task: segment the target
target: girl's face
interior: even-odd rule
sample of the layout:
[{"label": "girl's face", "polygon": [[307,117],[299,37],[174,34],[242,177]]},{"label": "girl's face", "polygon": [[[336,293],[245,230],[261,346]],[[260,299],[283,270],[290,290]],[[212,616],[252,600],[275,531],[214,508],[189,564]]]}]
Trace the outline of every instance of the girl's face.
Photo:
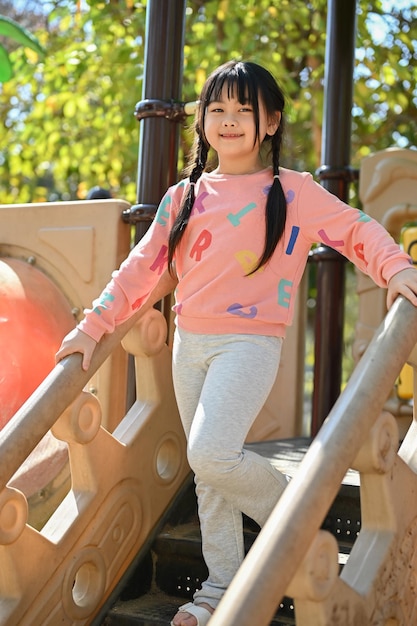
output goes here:
[{"label": "girl's face", "polygon": [[278,111],[272,120],[268,118],[263,102],[259,99],[259,137],[256,137],[256,128],[253,108],[248,104],[243,104],[224,86],[218,100],[210,102],[206,109],[204,121],[204,132],[208,143],[217,153],[219,162],[215,172],[226,174],[241,174],[252,173],[260,170],[264,167],[259,156],[260,145],[267,134],[274,135],[279,125],[280,115]]}]

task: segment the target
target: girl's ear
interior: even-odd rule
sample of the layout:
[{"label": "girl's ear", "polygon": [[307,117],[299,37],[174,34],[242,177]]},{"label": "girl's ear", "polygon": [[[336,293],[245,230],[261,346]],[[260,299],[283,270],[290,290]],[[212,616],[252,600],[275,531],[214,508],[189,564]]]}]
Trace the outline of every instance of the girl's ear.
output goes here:
[{"label": "girl's ear", "polygon": [[267,133],[269,136],[273,136],[278,129],[280,124],[281,118],[281,113],[280,111],[276,111],[274,116],[270,118],[268,124],[267,129]]}]

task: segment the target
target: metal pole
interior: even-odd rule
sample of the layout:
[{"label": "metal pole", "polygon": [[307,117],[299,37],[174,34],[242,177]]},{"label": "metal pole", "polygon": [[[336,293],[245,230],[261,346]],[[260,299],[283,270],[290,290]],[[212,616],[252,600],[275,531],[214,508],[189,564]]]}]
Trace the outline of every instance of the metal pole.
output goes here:
[{"label": "metal pole", "polygon": [[[142,100],[180,100],[182,87],[186,0],[148,0],[146,20],[146,33]],[[140,240],[148,228],[154,216],[158,204],[167,187],[176,181],[179,134],[179,125],[170,119],[162,117],[144,117],[141,121],[138,162],[137,202],[144,207],[143,221],[135,221],[135,244]],[[135,398],[135,380],[133,359],[129,358],[127,398],[127,408],[131,406]]]},{"label": "metal pole", "polygon": [[[142,99],[180,100],[182,85],[186,0],[148,0],[147,12],[145,61]],[[141,120],[139,147],[137,195],[137,203],[157,206],[167,187],[175,182],[177,171],[177,158],[179,134],[179,126],[168,119],[161,117],[148,117]],[[137,228],[136,238],[137,240],[144,234],[141,228]]]},{"label": "metal pole", "polygon": [[[351,118],[353,91],[353,77],[356,29],[356,0],[328,0],[326,59],[325,63],[325,96],[322,150],[322,166],[319,171],[319,176],[324,187],[344,201],[348,201],[348,186],[352,179],[352,172],[350,168]],[[312,260],[317,262],[317,289],[318,293],[315,328],[315,347],[314,386],[312,408],[312,436],[316,434],[340,393],[342,367],[345,282],[345,260],[340,254],[325,246],[321,246],[312,252]]]}]

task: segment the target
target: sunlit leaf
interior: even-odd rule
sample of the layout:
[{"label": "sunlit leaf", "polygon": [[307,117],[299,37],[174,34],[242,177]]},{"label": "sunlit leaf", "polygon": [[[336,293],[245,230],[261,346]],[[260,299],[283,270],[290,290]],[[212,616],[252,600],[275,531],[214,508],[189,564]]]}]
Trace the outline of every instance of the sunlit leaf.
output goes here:
[{"label": "sunlit leaf", "polygon": [[13,76],[13,72],[11,63],[7,52],[1,44],[0,47],[0,82],[5,82],[9,80]]},{"label": "sunlit leaf", "polygon": [[44,48],[40,44],[36,37],[35,37],[26,29],[18,24],[13,20],[4,16],[0,16],[0,35],[6,36],[38,53],[40,57],[44,56],[45,52]]}]

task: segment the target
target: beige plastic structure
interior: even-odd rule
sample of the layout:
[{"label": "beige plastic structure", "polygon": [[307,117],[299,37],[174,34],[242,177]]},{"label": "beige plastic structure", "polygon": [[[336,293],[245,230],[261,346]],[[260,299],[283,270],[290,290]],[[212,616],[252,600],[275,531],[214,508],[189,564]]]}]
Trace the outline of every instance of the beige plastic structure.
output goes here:
[{"label": "beige plastic structure", "polygon": [[[130,250],[130,227],[122,221],[122,212],[130,206],[126,201],[109,199],[89,201],[41,203],[18,205],[0,205],[0,257],[14,257],[25,261],[43,271],[64,294],[74,314],[74,324],[82,318],[84,308],[89,307],[107,283],[113,270],[118,267]],[[126,363],[126,354],[120,349],[115,352],[92,380],[89,386],[100,399],[104,423],[111,430],[125,413]]]},{"label": "beige plastic structure", "polygon": [[[364,212],[379,221],[399,244],[401,239],[401,231],[406,224],[417,220],[417,152],[403,149],[389,149],[369,156],[361,163],[359,192]],[[359,308],[353,352],[355,362],[359,360],[386,313],[386,292],[376,286],[370,278],[358,272],[357,277],[359,300]],[[394,387],[386,407],[398,420],[401,440],[411,422],[412,408],[408,402],[399,398]]]},{"label": "beige plastic structure", "polygon": [[[21,260],[39,269],[56,285],[65,297],[74,316],[74,324],[81,319],[83,311],[102,290],[114,269],[118,267],[130,250],[130,227],[122,221],[122,211],[130,206],[122,200],[98,200],[63,203],[50,203],[19,205],[0,205],[0,258],[9,257]],[[40,528],[68,491],[70,484],[66,444],[56,441],[48,432],[43,441],[19,469],[11,483],[23,491],[29,500],[29,520],[36,528]],[[86,386],[100,399],[103,423],[109,430],[113,429],[125,414],[127,355],[119,346]]]}]

